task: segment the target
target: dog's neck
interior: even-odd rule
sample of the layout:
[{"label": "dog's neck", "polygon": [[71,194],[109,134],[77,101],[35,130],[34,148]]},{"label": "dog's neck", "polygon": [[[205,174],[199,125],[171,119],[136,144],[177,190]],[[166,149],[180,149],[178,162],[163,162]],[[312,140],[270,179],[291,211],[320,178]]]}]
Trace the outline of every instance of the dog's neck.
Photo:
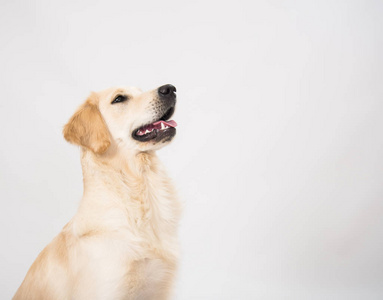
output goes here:
[{"label": "dog's neck", "polygon": [[179,221],[181,206],[178,201],[173,187],[154,152],[126,153],[124,157],[120,155],[105,158],[96,155],[88,150],[84,150],[81,158],[84,180],[84,194],[77,213],[72,221],[74,234],[80,237],[107,232],[127,238],[133,232],[137,233],[147,245],[148,249],[153,249],[162,256],[161,244],[171,243],[174,251],[172,255],[176,256],[176,245],[177,225]]},{"label": "dog's neck", "polygon": [[84,194],[79,209],[79,214],[83,211],[88,211],[98,207],[100,211],[110,209],[118,209],[127,212],[129,218],[133,215],[137,222],[145,222],[151,219],[159,217],[165,220],[174,218],[167,214],[179,209],[175,196],[175,191],[170,181],[159,160],[154,152],[135,152],[120,154],[116,153],[107,157],[99,156],[88,150],[83,150],[81,161],[83,170],[84,190]]},{"label": "dog's neck", "polygon": [[109,193],[113,193],[118,192],[122,189],[128,188],[138,180],[148,183],[153,175],[157,173],[160,166],[160,163],[154,151],[146,152],[132,152],[117,153],[117,152],[105,155],[98,155],[88,150],[82,149],[81,157],[81,161],[83,173],[84,191],[84,196],[94,192],[99,193],[103,191]]},{"label": "dog's neck", "polygon": [[167,240],[172,239],[175,235],[181,208],[176,196],[174,189],[154,152],[129,153],[122,157],[118,155],[104,159],[87,150],[82,152],[82,164],[84,180],[84,194],[75,219],[76,225],[76,232],[79,236],[98,230],[97,228],[107,229],[116,232],[123,232],[124,228],[139,230],[153,239],[160,239]]}]

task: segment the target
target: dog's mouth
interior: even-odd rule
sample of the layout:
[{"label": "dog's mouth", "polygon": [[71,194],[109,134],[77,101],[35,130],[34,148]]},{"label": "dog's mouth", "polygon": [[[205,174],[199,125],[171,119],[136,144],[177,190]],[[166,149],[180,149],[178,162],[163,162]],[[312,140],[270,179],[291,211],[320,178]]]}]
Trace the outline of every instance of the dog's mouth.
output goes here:
[{"label": "dog's mouth", "polygon": [[176,133],[176,129],[177,123],[173,120],[169,120],[172,115],[173,115],[174,111],[174,107],[170,107],[161,118],[152,123],[143,126],[133,131],[132,136],[136,141],[144,142],[153,140],[158,141],[163,140],[164,142],[172,139]]}]

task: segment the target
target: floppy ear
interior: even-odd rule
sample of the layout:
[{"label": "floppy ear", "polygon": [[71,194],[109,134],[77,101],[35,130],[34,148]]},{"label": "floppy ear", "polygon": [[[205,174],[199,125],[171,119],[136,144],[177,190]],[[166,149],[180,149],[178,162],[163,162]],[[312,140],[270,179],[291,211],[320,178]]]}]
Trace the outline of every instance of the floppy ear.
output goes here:
[{"label": "floppy ear", "polygon": [[109,132],[100,112],[97,105],[89,98],[75,113],[64,127],[63,132],[65,139],[70,143],[82,146],[91,150],[97,154],[101,154],[106,151],[110,144],[110,137]]}]

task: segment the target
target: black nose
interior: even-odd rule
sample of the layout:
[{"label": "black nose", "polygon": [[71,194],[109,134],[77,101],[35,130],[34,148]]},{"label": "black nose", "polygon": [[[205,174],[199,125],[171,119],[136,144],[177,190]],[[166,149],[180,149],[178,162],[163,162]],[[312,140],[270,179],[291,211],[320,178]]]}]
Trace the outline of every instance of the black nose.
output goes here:
[{"label": "black nose", "polygon": [[158,88],[158,92],[160,96],[167,97],[175,97],[175,94],[176,90],[175,86],[174,86],[170,84],[166,84],[168,85],[164,85]]}]

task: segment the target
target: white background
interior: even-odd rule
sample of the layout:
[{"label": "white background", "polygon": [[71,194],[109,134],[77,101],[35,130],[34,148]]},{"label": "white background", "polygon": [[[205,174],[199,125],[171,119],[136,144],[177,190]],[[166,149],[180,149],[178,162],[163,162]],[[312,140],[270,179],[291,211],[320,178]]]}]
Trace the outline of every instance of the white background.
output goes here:
[{"label": "white background", "polygon": [[98,90],[117,85],[139,86],[145,91],[170,82],[177,87],[179,100],[175,119],[179,124],[175,142],[159,153],[170,174],[174,178],[185,208],[180,231],[183,255],[174,299],[383,299],[383,133],[383,60],[383,3],[379,1],[63,1],[3,1],[0,8],[0,142],[0,195],[1,199],[0,222],[1,238],[0,299],[11,298],[37,255],[74,214],[82,194],[82,182],[78,148],[64,142],[61,132],[62,127],[91,90]]}]

